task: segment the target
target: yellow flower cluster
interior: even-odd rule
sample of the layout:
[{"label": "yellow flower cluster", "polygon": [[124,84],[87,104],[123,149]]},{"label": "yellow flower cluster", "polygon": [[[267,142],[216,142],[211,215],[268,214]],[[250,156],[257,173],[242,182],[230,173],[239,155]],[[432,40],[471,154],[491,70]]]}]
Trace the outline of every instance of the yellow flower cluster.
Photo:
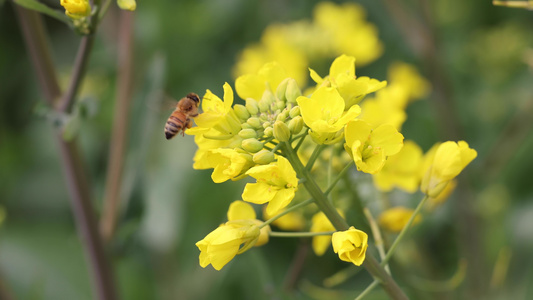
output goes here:
[{"label": "yellow flower cluster", "polygon": [[[330,235],[335,229],[327,215],[316,210],[303,213],[289,206],[301,189],[300,180],[309,180],[307,172],[313,172],[313,162],[319,157],[321,149],[329,147],[330,162],[333,156],[351,160],[359,171],[373,175],[376,186],[385,191],[397,186],[411,193],[420,190],[431,198],[437,197],[446,187],[477,154],[464,141],[441,143],[423,157],[421,148],[411,141],[404,142],[399,123],[372,120],[366,102],[375,102],[403,111],[409,102],[427,95],[430,86],[412,67],[404,64],[395,64],[389,75],[392,84],[355,74],[355,57],[343,54],[335,58],[325,78],[310,68],[310,75],[316,84],[309,95],[302,95],[300,87],[281,65],[275,62],[264,64],[257,72],[240,76],[235,83],[236,92],[245,104],[234,104],[234,91],[228,83],[224,84],[223,100],[207,89],[201,104],[203,112],[195,119],[197,126],[185,132],[194,136],[199,149],[194,156],[194,169],[213,169],[212,180],[217,183],[248,178],[255,180],[244,187],[241,201],[233,203],[228,214],[228,221],[196,244],[200,250],[200,265],[212,264],[215,269],[220,269],[235,256],[267,240],[260,237],[260,231],[273,221],[277,226],[299,230],[305,227],[305,219],[312,214],[310,232],[319,235],[313,238],[313,248],[317,255],[323,255],[331,243],[341,259],[359,265],[364,261],[368,238],[364,232],[353,228]],[[382,215],[380,222],[383,228],[396,232],[403,229],[413,212],[399,207]],[[246,202],[265,206],[263,215],[268,217],[264,223],[256,219],[255,212],[235,216],[231,213],[232,207],[237,205],[246,211],[253,210]],[[307,152],[306,147],[315,147],[314,151],[302,162],[300,158]],[[374,99],[364,99],[366,94],[377,93]],[[344,147],[345,155],[333,155],[334,151],[341,152]],[[343,169],[352,165],[346,162],[340,165]],[[344,213],[337,211],[340,218]]]},{"label": "yellow flower cluster", "polygon": [[322,2],[315,7],[313,21],[303,20],[286,24],[277,24],[271,25],[264,31],[259,43],[249,46],[242,51],[234,70],[235,77],[245,74],[255,73],[266,63],[273,61],[279,62],[287,71],[288,75],[295,79],[298,84],[303,85],[307,82],[307,69],[309,62],[324,59],[328,59],[343,54],[357,57],[361,65],[367,64],[377,59],[383,53],[383,46],[379,40],[376,27],[366,21],[364,8],[355,3],[346,3],[339,5],[329,2]]}]

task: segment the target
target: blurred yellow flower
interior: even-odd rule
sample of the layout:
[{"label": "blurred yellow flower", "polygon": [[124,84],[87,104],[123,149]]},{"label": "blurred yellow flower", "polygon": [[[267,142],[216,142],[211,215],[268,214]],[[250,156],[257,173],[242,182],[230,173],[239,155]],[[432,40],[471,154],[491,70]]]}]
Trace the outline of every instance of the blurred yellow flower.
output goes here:
[{"label": "blurred yellow flower", "polygon": [[336,55],[344,53],[356,57],[361,65],[367,64],[380,57],[383,52],[383,46],[379,40],[376,27],[372,24],[365,21],[365,10],[359,5],[354,3],[346,3],[339,5],[329,2],[321,2],[315,7],[314,14],[314,24],[325,31],[331,37],[328,41]]},{"label": "blurred yellow flower", "polygon": [[332,238],[332,244],[334,252],[338,254],[340,259],[347,262],[351,262],[358,266],[359,266],[364,262],[367,248],[368,246],[368,237],[366,233],[362,231],[356,229],[352,226],[346,231],[341,231],[333,233]]},{"label": "blurred yellow flower", "polygon": [[267,165],[255,166],[245,173],[256,179],[257,183],[248,183],[245,187],[242,196],[243,200],[249,202],[259,204],[269,203],[266,210],[268,215],[274,215],[289,204],[294,197],[295,193],[298,188],[298,180],[296,173],[287,159],[281,156],[278,156],[277,162]]},{"label": "blurred yellow flower", "polygon": [[[324,232],[335,231],[334,227],[326,216],[323,212],[319,212],[314,215],[311,220],[312,224],[310,230],[312,232]],[[324,235],[320,236],[314,236],[312,239],[312,246],[313,250],[317,256],[322,256],[326,251],[331,243],[331,236]],[[340,211],[338,212],[343,215]]]},{"label": "blurred yellow flower", "polygon": [[205,157],[210,168],[214,168],[211,178],[216,183],[220,183],[229,180],[229,179],[236,180],[240,179],[249,168],[253,166],[252,156],[248,154],[238,152],[233,149],[223,148],[209,150],[206,154]]},{"label": "blurred yellow flower", "polygon": [[[378,221],[381,227],[386,230],[396,233],[399,233],[405,226],[414,212],[414,210],[399,206],[388,209],[381,214]],[[417,215],[414,219],[412,225],[419,223],[422,219],[420,215]]]},{"label": "blurred yellow flower", "polygon": [[469,145],[464,141],[454,142],[450,140],[432,148],[425,156],[422,171],[423,176],[421,186],[421,191],[430,197],[435,198],[443,191],[447,184],[459,174],[473,159],[477,157],[477,152],[473,149],[469,148]]},{"label": "blurred yellow flower", "polygon": [[394,155],[400,151],[403,145],[403,135],[396,130],[392,125],[386,124],[378,126],[375,130],[367,123],[361,120],[355,120],[347,123],[345,130],[345,137],[346,141],[345,148],[352,156],[357,167],[357,169],[365,173],[374,174],[381,170],[388,156]]},{"label": "blurred yellow flower", "polygon": [[[299,211],[293,211],[288,213],[277,219],[273,222],[271,224],[276,226],[280,229],[288,231],[301,231],[305,226],[305,222],[306,222],[304,217]],[[265,220],[270,219],[276,215],[270,215],[266,213],[266,206],[263,212],[263,216]]]},{"label": "blurred yellow flower", "polygon": [[420,99],[426,97],[430,92],[431,88],[431,84],[424,78],[420,74],[415,67],[409,64],[401,62],[395,62],[389,67],[388,74],[388,79],[391,85],[396,86],[402,89],[406,96],[406,98],[410,100],[408,101]]},{"label": "blurred yellow flower", "polygon": [[134,11],[136,8],[136,1],[134,0],[117,0],[117,3],[120,8],[124,10]]},{"label": "blurred yellow flower", "polygon": [[257,72],[254,72],[238,77],[235,82],[236,91],[240,98],[244,99],[251,98],[258,100],[262,98],[264,91],[268,89],[272,92],[274,92],[278,86],[287,76],[287,74],[283,67],[277,62],[265,63]]},{"label": "blurred yellow flower", "polygon": [[407,117],[405,111],[389,103],[391,97],[385,97],[391,94],[385,93],[385,89],[389,91],[388,87],[376,94],[375,98],[365,99],[361,104],[361,114],[358,118],[363,120],[371,125],[372,129],[384,124],[389,124],[393,126],[398,130],[400,130]]},{"label": "blurred yellow flower", "polygon": [[381,191],[391,191],[394,186],[411,193],[418,191],[420,179],[419,172],[423,154],[421,148],[414,142],[409,140],[404,142],[404,145],[398,153],[389,157],[380,172],[373,174],[374,183]]},{"label": "blurred yellow flower", "polygon": [[71,18],[74,19],[78,19],[89,16],[91,12],[91,9],[90,4],[88,0],[61,0],[60,3],[65,9],[65,14]]},{"label": "blurred yellow flower", "polygon": [[253,208],[248,204],[242,201],[235,201],[230,206],[228,213],[228,222],[221,225],[202,240],[195,244],[201,252],[199,258],[200,262],[200,266],[205,267],[210,264],[217,270],[219,270],[237,255],[244,252],[253,246],[260,246],[268,241],[268,235],[269,227],[266,226],[260,229],[261,221],[257,220]]},{"label": "blurred yellow flower", "polygon": [[338,5],[328,2],[324,2],[315,6],[313,22],[302,20],[286,24],[274,24],[267,27],[263,33],[259,43],[247,47],[240,53],[234,69],[235,77],[245,74],[256,73],[265,63],[276,61],[283,65],[289,77],[294,78],[300,86],[304,86],[307,81],[307,67],[310,61],[324,60],[344,53],[358,58],[360,64],[363,65],[371,62],[378,58],[383,52],[383,47],[377,35],[377,27],[365,21],[365,13],[362,7],[353,3]]}]

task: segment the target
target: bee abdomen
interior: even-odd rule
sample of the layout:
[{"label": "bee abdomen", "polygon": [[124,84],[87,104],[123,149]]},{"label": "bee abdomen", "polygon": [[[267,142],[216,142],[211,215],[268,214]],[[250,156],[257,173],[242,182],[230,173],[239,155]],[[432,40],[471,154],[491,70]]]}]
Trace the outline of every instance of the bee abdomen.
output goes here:
[{"label": "bee abdomen", "polygon": [[176,135],[183,129],[185,122],[179,118],[175,116],[171,115],[168,120],[165,126],[165,131],[164,129],[166,139],[168,140],[172,138]]}]

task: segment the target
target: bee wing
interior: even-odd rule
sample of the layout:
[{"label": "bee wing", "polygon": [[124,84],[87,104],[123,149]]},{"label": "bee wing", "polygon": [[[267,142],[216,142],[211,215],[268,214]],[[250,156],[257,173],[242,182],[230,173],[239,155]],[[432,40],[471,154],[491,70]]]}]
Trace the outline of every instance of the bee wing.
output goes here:
[{"label": "bee wing", "polygon": [[172,110],[176,108],[177,101],[162,91],[156,91],[154,92],[148,96],[148,100],[146,101],[146,105],[150,110],[160,112],[164,112]]}]

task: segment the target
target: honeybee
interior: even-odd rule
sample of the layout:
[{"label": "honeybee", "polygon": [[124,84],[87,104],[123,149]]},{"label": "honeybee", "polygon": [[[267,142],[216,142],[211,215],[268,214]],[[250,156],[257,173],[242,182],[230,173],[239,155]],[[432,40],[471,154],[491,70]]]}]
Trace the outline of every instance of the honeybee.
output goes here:
[{"label": "honeybee", "polygon": [[186,128],[192,128],[192,118],[198,116],[198,108],[200,100],[197,94],[193,93],[189,93],[186,97],[182,98],[177,104],[175,109],[168,119],[165,126],[164,132],[167,140],[171,139],[181,131],[183,136]]}]

